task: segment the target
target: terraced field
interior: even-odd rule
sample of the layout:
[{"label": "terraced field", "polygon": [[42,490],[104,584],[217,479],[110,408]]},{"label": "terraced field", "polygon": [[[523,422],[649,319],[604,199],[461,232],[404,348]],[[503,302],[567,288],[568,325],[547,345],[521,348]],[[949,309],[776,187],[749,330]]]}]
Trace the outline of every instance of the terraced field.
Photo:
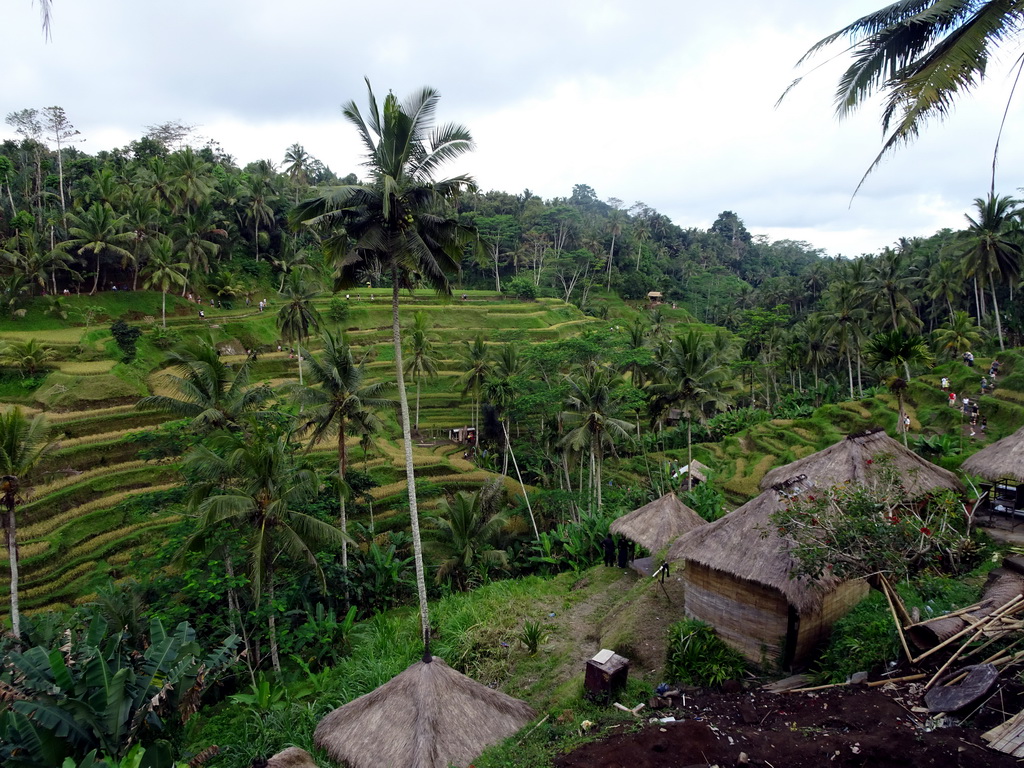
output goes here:
[{"label": "terraced field", "polygon": [[[0,408],[16,404],[31,412],[46,411],[60,443],[41,468],[41,481],[19,514],[23,605],[28,612],[87,599],[108,578],[121,578],[130,559],[146,552],[183,518],[176,465],[142,461],[136,436],[166,421],[165,415],[136,411],[134,403],[142,393],[163,390],[159,351],[144,336],[138,364],[117,364],[109,333],[95,323],[92,328],[47,326],[38,332],[0,329],[0,341],[33,338],[54,345],[61,357],[55,369],[33,389],[13,388],[15,395],[0,397]],[[553,299],[517,304],[487,292],[471,292],[467,301],[440,303],[431,296],[402,297],[403,322],[420,310],[429,318],[439,375],[421,383],[420,443],[413,450],[423,508],[428,514],[448,491],[476,488],[494,476],[462,458],[463,449],[446,441],[448,429],[471,423],[472,402],[458,392],[460,345],[482,331],[488,345],[567,338],[598,322]],[[879,423],[894,432],[896,402],[887,392],[877,391],[864,398],[821,407],[810,418],[762,422],[717,443],[694,446],[694,456],[710,466],[730,505],[737,505],[755,495],[764,472],[833,443],[848,433]],[[229,362],[241,362],[246,349],[259,349],[254,378],[277,385],[297,379],[297,365],[285,348],[280,351],[273,304],[270,311],[209,309],[206,321],[200,321],[193,306],[178,301],[167,325],[182,336],[211,333]],[[379,484],[372,491],[374,531],[398,529],[408,526],[402,457],[393,413],[388,430],[364,456],[356,438],[349,439],[351,466],[368,471]],[[954,434],[967,441],[959,412],[946,406],[946,395],[939,387],[940,376],[948,375],[957,392],[973,392],[978,386],[977,370],[951,363],[914,379],[906,395],[913,435]],[[353,292],[344,326],[352,343],[367,355],[370,380],[393,381],[389,302],[365,289]],[[990,425],[986,440],[997,439],[1024,424],[1024,357],[1011,353],[1000,356],[1005,365],[998,390],[980,399]],[[624,457],[619,465],[610,460],[607,477],[626,483],[647,472],[638,458]],[[685,450],[646,454],[644,467],[685,459]],[[333,443],[313,449],[327,475],[335,463]],[[0,565],[0,586],[7,588],[10,580],[4,563]],[[409,383],[410,407],[415,409],[415,386]],[[141,324],[153,328],[152,313]],[[511,491],[519,486],[506,478]]]},{"label": "terraced field", "polygon": [[[60,357],[53,370],[34,390],[0,399],[0,408],[17,405],[30,413],[46,411],[58,443],[39,469],[39,481],[19,512],[21,603],[27,613],[90,599],[107,578],[123,578],[125,565],[160,541],[184,516],[177,465],[139,460],[140,444],[131,438],[165,423],[166,415],[135,410],[134,403],[142,393],[168,391],[158,366],[163,354],[142,341],[139,362],[132,367],[119,363],[105,324],[97,322],[89,329],[64,325],[29,332],[5,328],[0,331],[0,342],[34,339],[54,347]],[[567,337],[596,321],[557,301],[509,302],[490,292],[470,292],[469,301],[440,303],[430,295],[402,298],[402,318],[407,324],[417,310],[427,314],[440,371],[436,378],[422,381],[420,399],[422,443],[413,452],[425,512],[436,508],[444,492],[476,488],[493,477],[462,457],[463,449],[446,441],[447,429],[471,422],[472,404],[457,391],[459,344],[482,331],[489,346],[513,340],[552,340]],[[254,370],[255,379],[278,385],[298,379],[296,363],[284,348],[279,353],[274,311],[208,309],[206,322],[200,321],[192,305],[177,302],[178,314],[168,314],[168,326],[182,336],[210,333],[225,351],[224,360],[241,363],[246,348],[262,349]],[[374,528],[381,531],[408,526],[402,451],[394,438],[398,426],[392,414],[390,436],[379,437],[364,460],[357,438],[348,440],[352,466],[370,472],[380,484],[373,492]],[[390,301],[365,289],[353,292],[344,326],[352,344],[368,355],[371,381],[393,380]],[[328,473],[334,465],[334,443],[313,448]],[[10,589],[5,552],[0,555],[0,589]],[[157,314],[140,319],[142,328],[155,327]],[[411,407],[415,409],[415,386],[409,385]],[[323,299],[319,309],[326,311],[330,300]]]}]

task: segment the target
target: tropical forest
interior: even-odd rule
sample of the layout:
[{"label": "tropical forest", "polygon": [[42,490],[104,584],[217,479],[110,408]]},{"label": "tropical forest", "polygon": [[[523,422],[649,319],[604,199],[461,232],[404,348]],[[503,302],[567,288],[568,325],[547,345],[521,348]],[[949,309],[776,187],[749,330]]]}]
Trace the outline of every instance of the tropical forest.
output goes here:
[{"label": "tropical forest", "polygon": [[0,515],[3,521],[0,698],[0,764],[76,768],[362,766],[783,765],[956,765],[1014,765],[1011,719],[1023,708],[1024,514],[1024,203],[1013,191],[981,190],[958,228],[902,239],[860,256],[830,257],[812,244],[752,235],[738,211],[707,212],[710,229],[682,228],[650,206],[578,182],[561,197],[478,188],[471,175],[450,174],[451,160],[473,161],[470,129],[439,119],[445,105],[433,88],[384,97],[370,86],[341,109],[365,154],[333,170],[298,144],[246,166],[180,121],[155,125],[125,147],[88,154],[64,108],[26,106],[5,116],[17,138],[0,142]]}]

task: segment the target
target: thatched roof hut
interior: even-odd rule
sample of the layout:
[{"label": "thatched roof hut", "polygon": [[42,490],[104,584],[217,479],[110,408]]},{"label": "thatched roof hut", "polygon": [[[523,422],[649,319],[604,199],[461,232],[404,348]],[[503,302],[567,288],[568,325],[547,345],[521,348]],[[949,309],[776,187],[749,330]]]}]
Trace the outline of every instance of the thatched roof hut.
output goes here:
[{"label": "thatched roof hut", "polygon": [[446,768],[450,765],[466,767],[488,746],[511,736],[537,715],[526,703],[481,684],[454,670],[437,657],[427,657],[431,660],[417,662],[387,683],[328,714],[319,722],[314,735],[315,744],[326,750],[334,761],[356,768]]},{"label": "thatched roof hut", "polygon": [[792,552],[795,543],[781,537],[769,517],[784,508],[789,500],[813,486],[803,475],[767,491],[722,518],[679,537],[669,549],[669,561],[684,560],[685,614],[713,625],[721,638],[754,662],[787,666],[804,658],[830,631],[832,624],[861,600],[869,589],[863,580],[843,582],[834,577],[790,578],[797,564]]},{"label": "thatched roof hut", "polygon": [[1011,434],[997,441],[979,451],[963,462],[962,467],[963,471],[993,480],[1012,478],[1024,483],[1024,427]]},{"label": "thatched roof hut", "polygon": [[611,533],[623,535],[654,553],[664,548],[680,535],[706,523],[696,512],[684,504],[675,493],[671,492],[615,520],[610,527]]},{"label": "thatched roof hut", "polygon": [[768,472],[760,483],[761,490],[765,490],[796,476],[804,475],[820,488],[847,483],[866,483],[870,478],[870,463],[885,455],[890,456],[910,497],[916,497],[929,491],[942,490],[962,491],[963,487],[956,475],[925,460],[889,436],[880,428],[873,428],[864,432],[850,435],[830,447]]}]

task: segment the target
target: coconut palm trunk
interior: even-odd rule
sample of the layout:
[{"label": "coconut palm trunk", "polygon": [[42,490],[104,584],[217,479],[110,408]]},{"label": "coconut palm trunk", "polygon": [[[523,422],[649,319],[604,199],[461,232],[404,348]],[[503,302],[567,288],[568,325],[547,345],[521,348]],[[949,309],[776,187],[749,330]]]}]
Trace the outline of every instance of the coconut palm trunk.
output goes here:
[{"label": "coconut palm trunk", "polygon": [[8,553],[10,570],[10,598],[12,634],[16,640],[20,640],[19,577],[19,558],[16,527],[15,502],[18,487],[17,478],[11,476],[5,479],[8,488],[4,496],[4,504],[6,508],[6,515],[5,536]]},{"label": "coconut palm trunk", "polygon": [[404,448],[410,515],[410,522],[413,544],[416,582],[421,622],[421,630],[426,652],[429,653],[430,629],[421,538],[419,526],[412,447],[411,425],[408,400],[405,387],[401,345],[401,333],[399,313],[399,301],[400,283],[397,267],[392,267],[392,327],[397,383]]},{"label": "coconut palm trunk", "polygon": [[347,451],[345,442],[346,438],[344,420],[340,420],[338,429],[339,481],[339,527],[346,536],[342,543],[342,566],[346,573],[348,568],[347,545],[347,522],[345,488],[345,480],[347,473]]}]

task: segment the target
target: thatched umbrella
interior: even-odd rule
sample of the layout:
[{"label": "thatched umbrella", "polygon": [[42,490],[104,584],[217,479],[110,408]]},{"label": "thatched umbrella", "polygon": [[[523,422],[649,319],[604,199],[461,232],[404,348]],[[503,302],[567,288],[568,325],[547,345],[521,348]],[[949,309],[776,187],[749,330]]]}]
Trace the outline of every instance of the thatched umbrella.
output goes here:
[{"label": "thatched umbrella", "polygon": [[1024,427],[1015,432],[982,449],[963,462],[962,467],[964,472],[995,480],[1012,477],[1019,482],[1024,482]]},{"label": "thatched umbrella", "polygon": [[526,703],[481,684],[454,670],[438,657],[425,657],[385,684],[330,713],[319,722],[314,735],[315,743],[327,751],[331,758],[352,768],[447,768],[452,764],[465,768],[487,747],[514,734],[537,715]]},{"label": "thatched umbrella", "polygon": [[682,560],[697,563],[740,579],[768,586],[782,593],[786,600],[800,612],[818,609],[824,594],[839,584],[841,580],[831,575],[815,579],[805,576],[790,578],[798,563],[792,552],[795,542],[778,534],[777,526],[771,524],[770,516],[786,507],[791,497],[798,495],[808,487],[807,478],[793,478],[789,482],[770,489],[718,520],[690,531],[677,539],[669,549],[668,558],[670,562]]},{"label": "thatched umbrella", "polygon": [[654,553],[664,548],[680,535],[707,523],[698,514],[678,499],[674,492],[671,492],[615,520],[610,527],[612,533],[623,535]]},{"label": "thatched umbrella", "polygon": [[912,498],[931,491],[942,490],[962,491],[963,487],[956,475],[925,460],[889,436],[880,428],[873,428],[861,433],[852,434],[828,448],[768,472],[761,481],[760,487],[765,490],[796,476],[805,474],[816,486],[825,487],[842,484],[846,482],[865,483],[871,476],[871,464],[883,455],[890,456],[908,494]]}]

